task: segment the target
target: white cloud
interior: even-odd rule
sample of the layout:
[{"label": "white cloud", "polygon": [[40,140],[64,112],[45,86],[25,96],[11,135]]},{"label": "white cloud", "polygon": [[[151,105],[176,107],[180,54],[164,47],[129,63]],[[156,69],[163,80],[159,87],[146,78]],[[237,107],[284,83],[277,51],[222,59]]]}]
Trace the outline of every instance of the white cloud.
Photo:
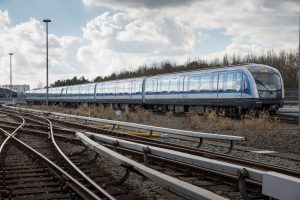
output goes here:
[{"label": "white cloud", "polygon": [[83,0],[83,3],[88,6],[101,6],[112,7],[121,9],[128,8],[141,8],[145,7],[147,8],[154,9],[164,7],[175,7],[185,5],[185,6],[189,5],[193,2],[198,1],[196,0],[126,0],[128,1],[120,0]]},{"label": "white cloud", "polygon": [[298,33],[298,23],[300,8],[299,1],[293,0],[286,1],[276,0],[228,0],[212,1],[208,0],[190,1],[160,1],[138,0],[129,0],[125,1],[119,0],[83,0],[83,3],[88,6],[102,6],[117,10],[122,10],[125,12],[133,13],[141,18],[145,16],[153,16],[154,18],[158,15],[162,18],[174,18],[182,23],[187,24],[194,29],[207,29],[211,30],[216,29],[225,29],[227,35],[232,36],[234,41],[241,40],[256,44],[273,48],[293,48],[297,47]]},{"label": "white cloud", "polygon": [[148,63],[169,59],[182,60],[187,58],[190,51],[192,51],[196,42],[196,34],[186,25],[175,19],[155,17],[148,18],[145,15],[143,19],[130,13],[126,13],[120,12],[113,15],[107,12],[88,22],[83,29],[83,37],[86,43],[78,49],[78,60],[88,65],[89,70],[93,72],[94,76],[101,75],[108,75],[113,72],[119,71],[126,68],[139,66]]},{"label": "white cloud", "polygon": [[[82,37],[49,35],[49,50],[50,82],[64,78],[70,78],[75,75],[93,78],[100,75],[102,76],[125,69],[133,69],[141,65],[155,63],[165,60],[170,60],[171,62],[184,63],[186,59],[192,56],[209,59],[226,54],[236,53],[241,55],[251,52],[260,52],[272,48],[276,50],[285,49],[295,49],[298,45],[298,20],[300,8],[298,1],[291,0],[287,1],[275,0],[223,0],[217,1],[201,0],[82,0],[85,6],[99,6],[107,8],[111,11],[103,13],[96,17],[89,20],[82,28]],[[2,75],[0,84],[9,83],[9,59],[8,52],[14,52],[13,60],[14,76],[14,83],[30,83],[35,86],[40,82],[45,82],[45,37],[44,24],[33,18],[16,25],[11,24],[8,11],[0,11],[0,71]],[[213,40],[213,36],[209,35],[209,30],[220,30],[233,41],[222,51],[207,55],[201,55],[199,49],[204,52],[201,45],[206,39]]]},{"label": "white cloud", "polygon": [[[24,22],[14,26],[10,24],[9,16],[7,11],[0,11],[0,68],[1,80],[0,84],[7,84],[9,81],[9,58],[8,53],[13,52],[14,54],[12,58],[13,78],[13,83],[18,84],[29,84],[33,87],[36,87],[39,82],[43,82],[45,86],[46,68],[45,63],[45,42],[46,36],[42,24],[38,21],[32,18]],[[76,37],[68,36],[57,37],[56,35],[50,34],[49,37],[49,78],[50,82],[73,75],[83,73],[80,69],[76,58],[77,50],[81,44],[81,39]]]}]

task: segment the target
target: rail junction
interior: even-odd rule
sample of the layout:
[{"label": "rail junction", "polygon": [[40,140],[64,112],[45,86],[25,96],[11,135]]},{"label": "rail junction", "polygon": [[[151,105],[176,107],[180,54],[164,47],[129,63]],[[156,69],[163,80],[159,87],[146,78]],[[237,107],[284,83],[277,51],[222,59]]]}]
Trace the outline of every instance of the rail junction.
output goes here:
[{"label": "rail junction", "polygon": [[[177,145],[144,137],[126,134],[118,131],[116,127],[131,129],[145,130],[152,134],[156,132],[194,137],[199,138],[199,147],[203,144],[203,140],[215,139],[229,141],[228,151],[232,151],[234,141],[247,140],[242,137],[176,130],[117,121],[107,120],[42,111],[11,107],[3,107],[1,111],[0,129],[1,133],[0,162],[2,183],[0,193],[2,199],[47,199],[134,199],[138,198],[136,191],[124,184],[131,174],[137,174],[145,179],[148,179],[168,191],[165,199],[171,199],[175,196],[182,199],[252,199],[263,199],[267,197],[279,199],[297,199],[300,195],[300,171],[239,158],[225,154],[210,152],[202,149]],[[99,161],[101,157],[124,169],[124,176],[116,180],[108,174],[104,174]],[[108,124],[112,126],[111,130],[88,125],[91,123],[96,124]],[[75,119],[71,122],[65,119]]]}]

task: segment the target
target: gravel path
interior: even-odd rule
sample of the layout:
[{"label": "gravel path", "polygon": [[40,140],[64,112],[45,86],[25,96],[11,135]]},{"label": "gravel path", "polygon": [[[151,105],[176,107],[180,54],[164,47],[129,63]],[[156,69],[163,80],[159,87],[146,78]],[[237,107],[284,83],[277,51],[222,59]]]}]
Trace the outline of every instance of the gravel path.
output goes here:
[{"label": "gravel path", "polygon": [[[235,144],[244,146],[255,147],[261,149],[265,149],[285,153],[289,153],[300,154],[300,130],[297,126],[290,124],[285,124],[285,125],[276,129],[255,130],[251,129],[225,130],[217,130],[213,128],[207,127],[203,127],[205,128],[192,131],[196,131],[212,133],[230,135],[242,136],[247,138],[247,141],[237,142]],[[184,116],[176,117],[169,119],[162,115],[157,115],[157,116],[144,124],[159,126],[164,127],[174,128],[178,129],[191,130],[187,121],[187,117]],[[236,124],[240,123],[239,121],[235,121]],[[218,126],[218,122],[216,122],[216,126]]]}]

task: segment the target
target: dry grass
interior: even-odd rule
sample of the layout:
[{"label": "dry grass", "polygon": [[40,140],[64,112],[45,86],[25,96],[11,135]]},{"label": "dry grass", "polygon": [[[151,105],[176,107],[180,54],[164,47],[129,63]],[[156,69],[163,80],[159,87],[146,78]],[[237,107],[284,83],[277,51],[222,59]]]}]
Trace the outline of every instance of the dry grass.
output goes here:
[{"label": "dry grass", "polygon": [[173,120],[175,117],[173,112],[171,111],[170,111],[166,113],[165,116],[168,120]]},{"label": "dry grass", "polygon": [[214,112],[207,113],[203,115],[199,115],[193,111],[189,112],[186,116],[182,117],[175,117],[173,112],[168,112],[164,115],[156,115],[151,112],[142,108],[139,108],[135,111],[131,111],[127,106],[123,112],[120,118],[116,118],[116,112],[112,106],[88,106],[87,104],[83,104],[77,108],[70,108],[59,106],[31,106],[31,108],[60,112],[71,114],[100,118],[125,121],[139,123],[144,123],[173,128],[187,129],[194,130],[211,132],[232,131],[237,131],[252,130],[258,132],[264,133],[268,131],[279,131],[284,129],[288,127],[288,124],[278,123],[278,120],[271,119],[268,115],[263,113],[259,117],[245,116],[240,120],[235,120],[230,118],[219,116]]},{"label": "dry grass", "polygon": [[234,121],[228,118],[218,116],[215,112],[205,113],[204,115],[200,116],[196,113],[194,112],[189,112],[188,115],[187,119],[187,123],[190,125],[190,129],[195,130],[217,131],[227,130],[225,131],[233,130],[235,129],[234,122]]},{"label": "dry grass", "polygon": [[286,125],[287,124],[281,123],[279,123],[279,120],[275,119],[271,119],[270,116],[264,113],[263,113],[259,115],[259,117],[246,116],[245,115],[241,121],[240,125],[238,128],[242,130],[242,129],[247,128],[251,130],[260,131],[267,131],[279,129],[284,129]]},{"label": "dry grass", "polygon": [[246,116],[239,120],[235,120],[230,118],[219,116],[214,112],[207,113],[201,116],[200,116],[193,112],[188,113],[186,121],[190,129],[195,130],[216,131],[234,131],[238,130],[241,131],[246,129],[251,130],[262,132],[270,131],[275,130],[281,130],[287,127],[288,125],[283,123],[279,123],[279,120],[275,119],[271,119],[269,115],[263,113],[258,117]]}]

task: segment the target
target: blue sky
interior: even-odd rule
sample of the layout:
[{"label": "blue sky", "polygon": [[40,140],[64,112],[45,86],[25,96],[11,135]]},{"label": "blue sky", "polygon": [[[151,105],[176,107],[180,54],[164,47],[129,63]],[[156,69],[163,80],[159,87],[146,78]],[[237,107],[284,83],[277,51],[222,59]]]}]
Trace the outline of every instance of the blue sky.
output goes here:
[{"label": "blue sky", "polygon": [[[86,22],[103,13],[108,11],[114,13],[114,10],[108,8],[98,7],[84,6],[81,0],[28,0],[24,1],[16,0],[2,0],[0,3],[0,7],[6,8],[10,14],[11,23],[14,25],[21,23],[31,18],[34,18],[41,21],[46,18],[51,18],[52,22],[49,26],[50,28],[50,32],[55,34],[59,36],[67,35],[82,36],[82,32],[81,28],[85,26]],[[230,37],[224,35],[225,29],[217,29],[215,30],[205,30],[202,34],[207,36],[201,40],[196,48],[198,49],[197,53],[204,54],[212,53],[214,52],[223,50],[226,46],[230,44]]]},{"label": "blue sky", "polygon": [[13,25],[29,20],[30,18],[34,18],[41,21],[46,18],[50,18],[54,22],[50,24],[51,28],[51,32],[59,36],[66,35],[70,35],[81,36],[82,32],[81,28],[85,25],[87,21],[108,10],[103,8],[97,7],[90,7],[84,6],[81,0],[24,0],[0,0],[0,8],[3,9],[8,10],[12,24]]},{"label": "blue sky", "polygon": [[[22,84],[29,84],[33,87],[40,85],[45,85],[44,77],[45,71],[45,24],[41,21],[45,18],[49,18],[53,21],[49,24],[49,60],[50,82],[75,76],[83,76],[92,79],[100,75],[103,76],[126,69],[135,69],[144,64],[150,64],[168,60],[180,64],[184,63],[189,59],[201,58],[208,60],[221,57],[225,54],[237,54],[241,56],[251,53],[262,53],[271,49],[277,51],[284,50],[296,50],[298,42],[298,21],[300,9],[298,0],[289,0],[285,1],[277,0],[221,0],[217,1],[203,0],[187,0],[183,1],[173,0],[69,0],[0,0],[0,63],[0,73],[8,75],[8,69],[9,61],[7,53],[14,52],[13,58],[15,83]],[[1,76],[0,84],[6,84],[10,76]]]}]

